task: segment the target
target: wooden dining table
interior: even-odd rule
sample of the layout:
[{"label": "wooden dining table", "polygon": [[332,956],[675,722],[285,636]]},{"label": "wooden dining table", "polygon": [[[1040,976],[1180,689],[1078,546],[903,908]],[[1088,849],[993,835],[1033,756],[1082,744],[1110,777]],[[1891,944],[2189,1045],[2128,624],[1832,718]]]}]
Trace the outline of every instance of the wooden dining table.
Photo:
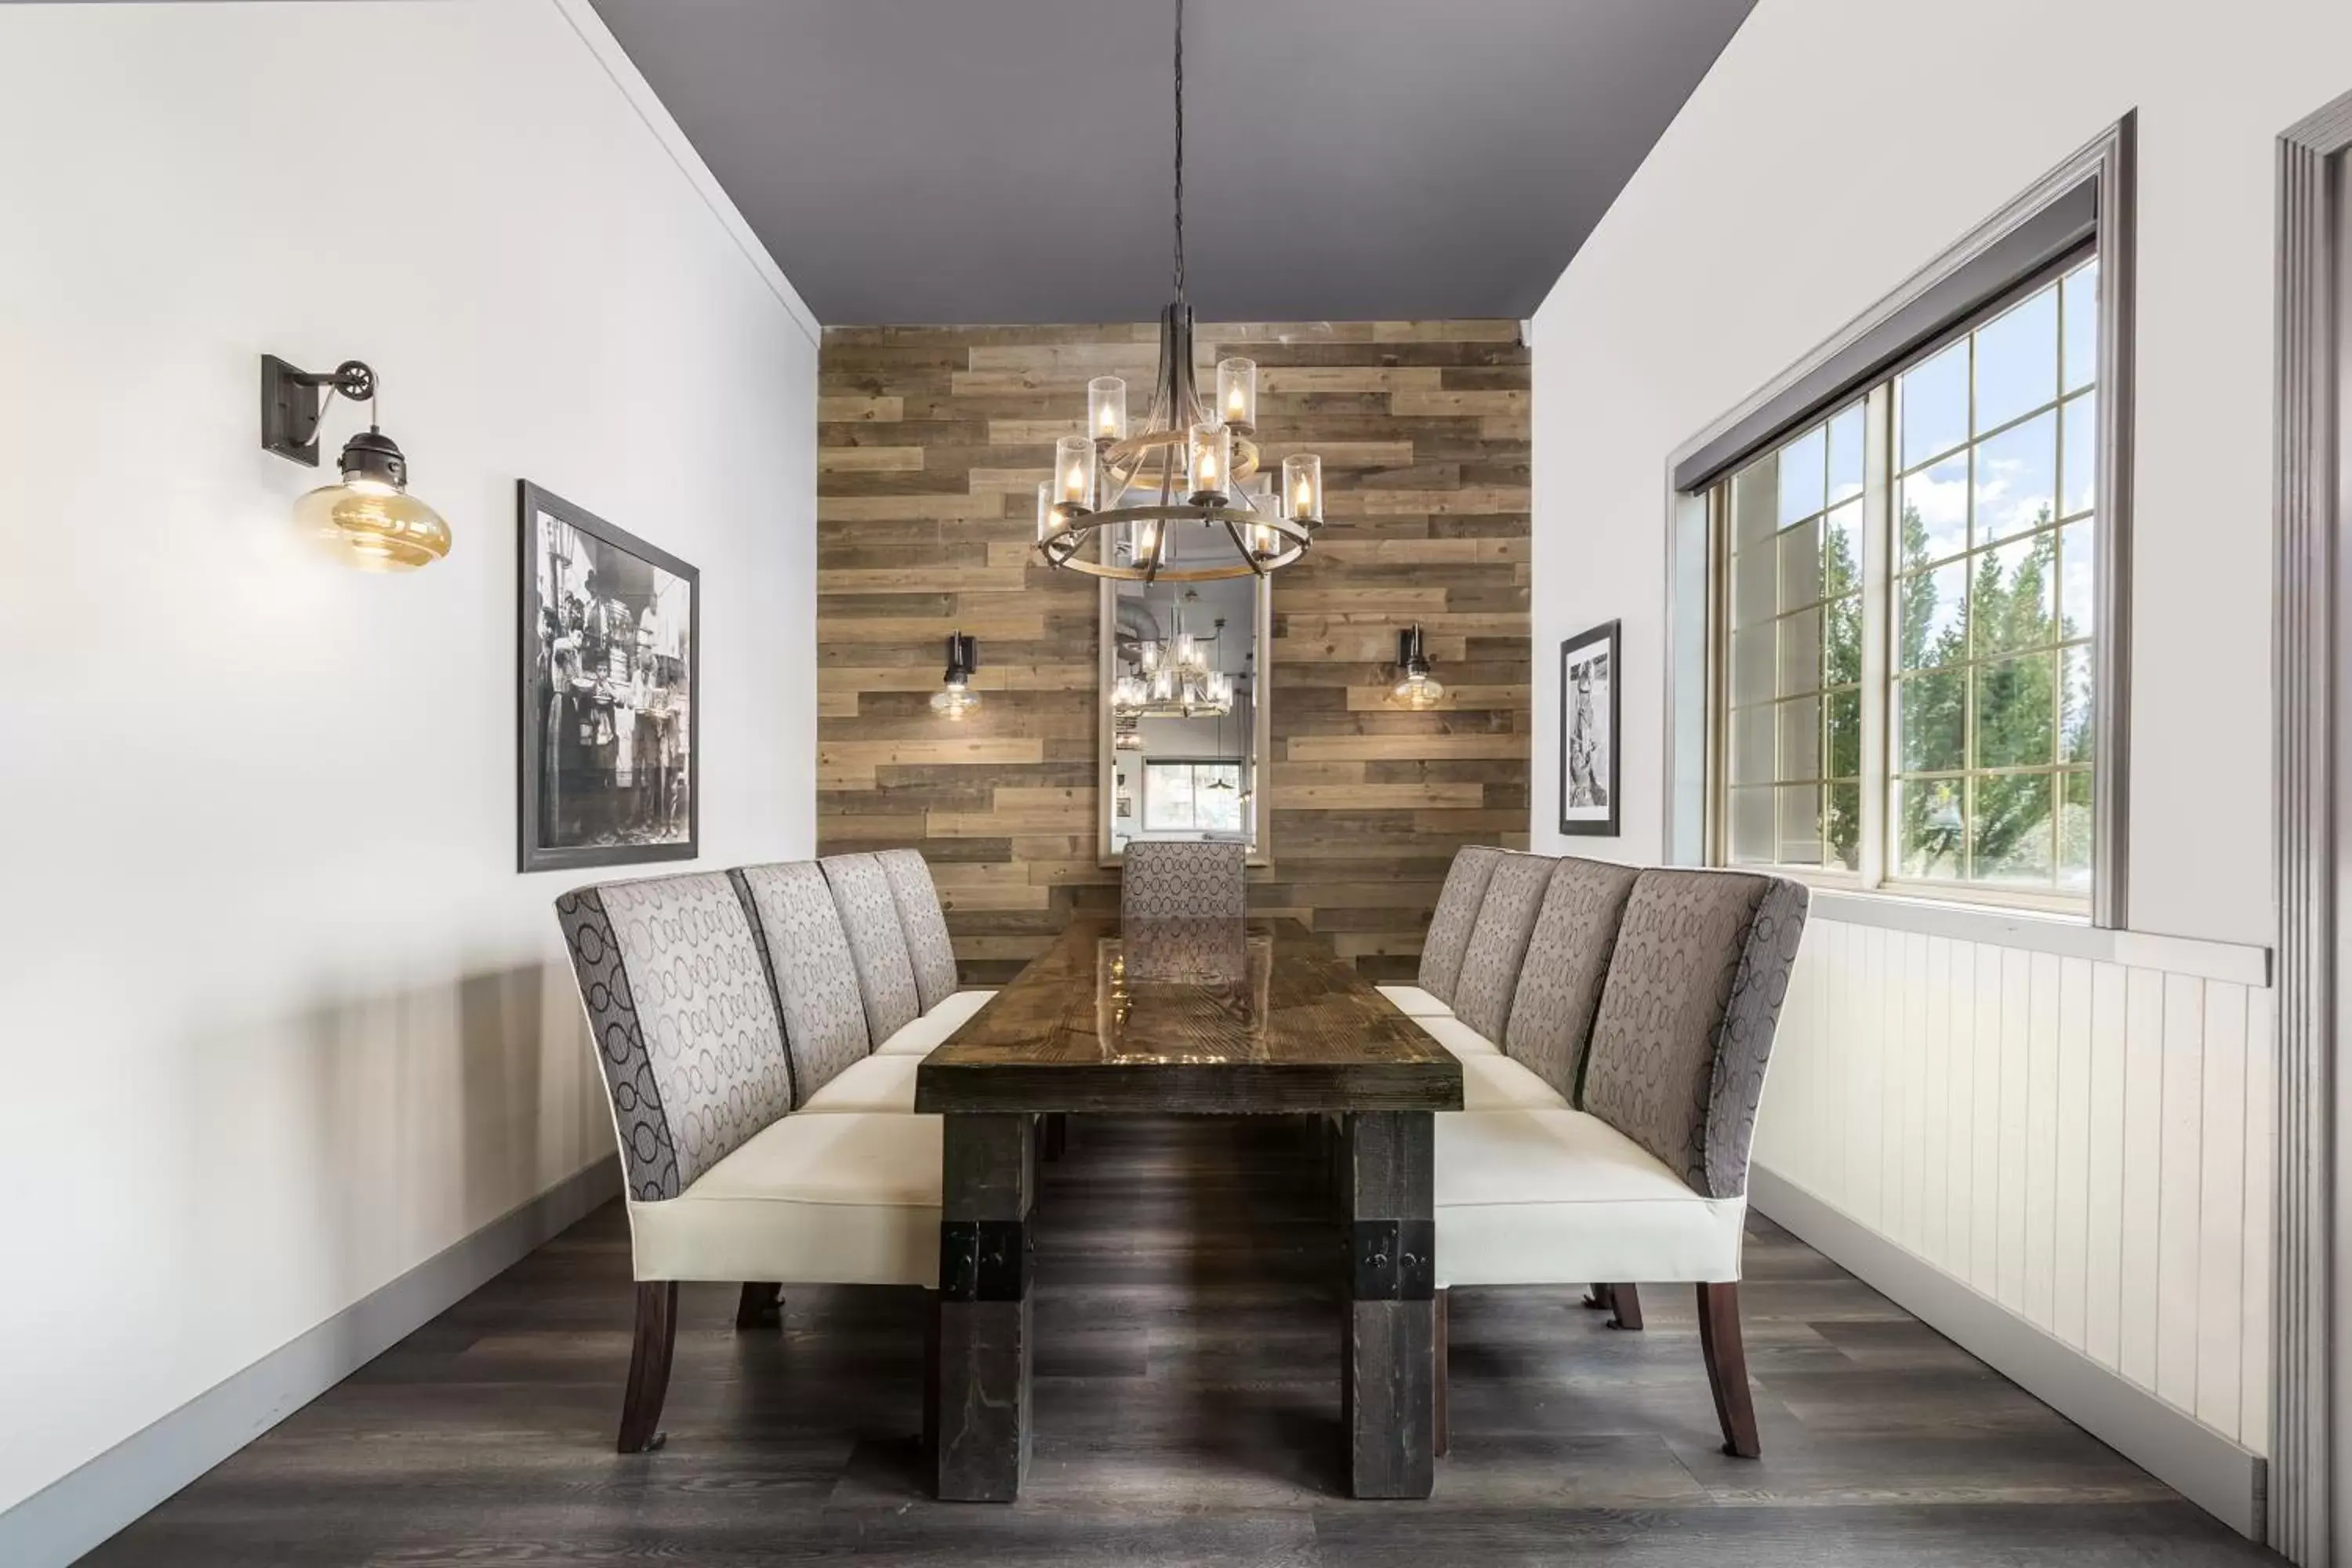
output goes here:
[{"label": "wooden dining table", "polygon": [[915,1110],[945,1117],[940,1273],[932,1410],[938,1496],[948,1500],[1011,1500],[1019,1494],[1032,1443],[1031,1226],[1043,1115],[1335,1114],[1342,1143],[1340,1209],[1346,1242],[1341,1405],[1351,1489],[1358,1498],[1427,1498],[1433,1487],[1435,1377],[1433,1112],[1462,1108],[1461,1066],[1296,920],[1076,921],[919,1067]]}]

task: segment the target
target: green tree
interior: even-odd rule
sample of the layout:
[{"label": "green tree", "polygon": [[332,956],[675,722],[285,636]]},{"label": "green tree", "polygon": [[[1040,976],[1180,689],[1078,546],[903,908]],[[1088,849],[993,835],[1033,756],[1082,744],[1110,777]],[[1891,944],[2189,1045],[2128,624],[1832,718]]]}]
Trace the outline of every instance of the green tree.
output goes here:
[{"label": "green tree", "polygon": [[[2042,765],[2057,761],[2057,696],[2060,658],[2049,645],[2079,633],[2055,616],[2056,535],[2045,529],[2026,541],[1979,552],[1965,571],[1927,571],[1927,530],[1913,506],[1902,517],[1902,571],[1896,604],[1899,689],[1897,765],[1906,773]],[[1958,876],[1963,865],[1963,835],[1972,838],[1977,872],[2046,870],[2052,786],[2045,774],[1979,778],[1974,823],[1965,822],[1959,781],[1927,780],[1901,791],[1897,869],[1908,876]],[[1968,742],[1970,682],[1976,698],[1973,744]],[[1965,594],[1964,603],[1945,603],[1956,588]],[[2046,507],[2035,521],[2039,529],[2051,520]]]}]

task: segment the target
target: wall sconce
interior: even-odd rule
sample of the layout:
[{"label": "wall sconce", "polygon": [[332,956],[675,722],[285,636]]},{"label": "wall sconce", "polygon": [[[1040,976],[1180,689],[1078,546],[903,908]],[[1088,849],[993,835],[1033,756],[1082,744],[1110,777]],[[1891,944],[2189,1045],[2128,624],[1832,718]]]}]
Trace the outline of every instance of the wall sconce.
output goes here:
[{"label": "wall sconce", "polygon": [[296,523],[346,559],[368,571],[411,571],[444,558],[452,545],[450,529],[436,510],[405,491],[407,470],[404,453],[375,422],[378,379],[365,363],[348,359],[329,374],[306,373],[270,354],[261,361],[261,438],[264,448],[311,468],[318,466],[324,399],[337,395],[370,404],[370,426],[346,442],[340,458],[341,482],[313,489],[296,501]]},{"label": "wall sconce", "polygon": [[1422,626],[1417,624],[1399,633],[1396,664],[1398,678],[1391,691],[1391,700],[1398,705],[1416,711],[1436,708],[1444,699],[1445,689],[1433,675],[1431,660],[1427,658]]},{"label": "wall sconce", "polygon": [[947,661],[942,689],[930,698],[931,710],[952,721],[960,721],[981,705],[981,695],[970,687],[970,678],[978,667],[976,638],[956,631],[946,638]]}]

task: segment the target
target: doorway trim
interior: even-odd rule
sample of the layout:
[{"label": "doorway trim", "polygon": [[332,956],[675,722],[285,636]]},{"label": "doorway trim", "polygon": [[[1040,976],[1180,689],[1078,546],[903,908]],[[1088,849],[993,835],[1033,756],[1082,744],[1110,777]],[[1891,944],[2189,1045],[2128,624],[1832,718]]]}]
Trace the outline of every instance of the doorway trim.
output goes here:
[{"label": "doorway trim", "polygon": [[2268,1471],[2270,1544],[2295,1563],[2321,1568],[2334,1561],[2335,1373],[2332,1352],[2336,1258],[2352,1251],[2336,1247],[2335,1078],[2328,1057],[2338,1031],[2339,987],[2339,901],[2336,801],[2339,780],[2350,780],[2336,708],[2352,693],[2336,677],[2337,601],[2352,602],[2337,576],[2352,560],[2339,543],[2345,511],[2338,465],[2344,375],[2341,322],[2346,265],[2343,172],[2352,142],[2352,92],[2287,129],[2278,142],[2274,498],[2276,629],[2273,650],[2276,784],[2275,882],[2280,907],[2272,1436]]}]

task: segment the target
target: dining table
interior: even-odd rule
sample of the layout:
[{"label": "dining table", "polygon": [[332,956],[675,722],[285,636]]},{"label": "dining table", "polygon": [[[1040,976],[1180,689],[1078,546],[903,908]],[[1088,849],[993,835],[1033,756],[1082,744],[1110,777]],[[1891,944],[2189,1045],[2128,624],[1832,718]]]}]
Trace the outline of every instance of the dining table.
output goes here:
[{"label": "dining table", "polygon": [[1356,1498],[1427,1498],[1433,1483],[1437,1339],[1434,1283],[1433,1114],[1463,1106],[1461,1066],[1325,942],[1292,919],[1077,920],[918,1068],[915,1110],[943,1116],[940,1272],[930,1400],[938,1497],[953,1500],[1013,1500],[1020,1491],[1032,1446],[1032,1237],[1041,1119],[1061,1115],[1304,1115],[1326,1118],[1339,1141],[1338,1215],[1346,1243],[1340,1409],[1350,1489]]}]

